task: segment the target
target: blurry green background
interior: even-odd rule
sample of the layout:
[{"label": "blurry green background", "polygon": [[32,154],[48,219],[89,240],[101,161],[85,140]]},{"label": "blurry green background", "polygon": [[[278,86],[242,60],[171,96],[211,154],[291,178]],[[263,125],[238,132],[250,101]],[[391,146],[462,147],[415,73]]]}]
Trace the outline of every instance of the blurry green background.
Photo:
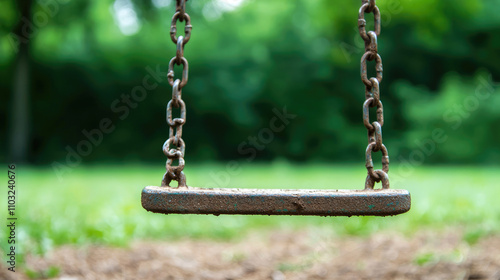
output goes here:
[{"label": "blurry green background", "polygon": [[[285,108],[297,117],[263,149],[258,151],[255,161],[266,161],[281,158],[297,162],[358,162],[363,159],[367,133],[362,123],[362,106],[364,99],[364,86],[359,77],[359,61],[365,47],[357,31],[357,13],[361,1],[299,0],[248,1],[240,0],[189,0],[187,6],[193,25],[192,37],[184,51],[189,63],[189,82],[182,92],[187,105],[188,121],[184,128],[187,163],[249,158],[238,151],[238,146],[267,127],[274,114],[272,110]],[[64,0],[25,1],[1,0],[0,86],[5,100],[0,104],[1,125],[1,160],[12,159],[37,164],[64,163],[69,149],[77,150],[77,145],[87,137],[81,132],[97,129],[103,117],[113,121],[114,132],[104,134],[102,142],[81,158],[83,163],[147,161],[160,164],[165,158],[160,148],[168,136],[168,127],[165,121],[165,106],[171,96],[171,89],[165,79],[142,100],[127,106],[121,95],[130,95],[136,86],[141,86],[149,68],[167,71],[169,61],[175,54],[175,47],[168,34],[175,1],[165,0],[142,1],[124,0],[76,1]],[[432,139],[432,130],[441,127],[448,138],[430,156],[426,156],[425,163],[496,164],[500,162],[500,96],[497,82],[500,76],[500,18],[495,14],[500,1],[413,1],[389,0],[378,3],[382,16],[382,31],[378,40],[384,68],[381,93],[385,111],[384,141],[393,160],[410,159],[412,151],[420,149],[419,142]],[[27,4],[31,27],[16,35],[16,26],[22,17],[18,7]],[[367,15],[369,31],[373,25],[372,15]],[[374,63],[368,63],[369,71],[374,72]],[[182,34],[184,24],[180,22],[178,34]],[[24,55],[27,63],[19,62]],[[26,84],[26,99],[22,92]]]},{"label": "blurry green background", "polygon": [[[69,243],[127,244],[132,239],[178,237],[243,238],[244,232],[264,226],[298,229],[320,228],[340,234],[367,234],[383,229],[411,233],[420,228],[462,227],[465,241],[472,244],[485,235],[500,231],[499,184],[500,138],[500,18],[497,14],[500,1],[422,1],[382,0],[377,2],[382,14],[382,32],[378,38],[379,52],[383,59],[384,77],[380,87],[385,110],[384,141],[391,157],[391,187],[409,189],[412,194],[412,210],[407,214],[391,218],[348,218],[203,216],[159,215],[148,213],[140,207],[140,191],[145,185],[158,185],[165,169],[161,148],[168,135],[164,109],[171,96],[171,89],[165,78],[141,100],[124,101],[153,69],[167,70],[169,60],[175,55],[175,46],[170,40],[169,27],[175,4],[169,0],[97,0],[79,1],[63,0],[26,1],[0,0],[0,87],[4,98],[0,105],[1,154],[0,162],[16,162],[19,190],[17,215],[23,219],[19,229],[20,253],[45,253],[54,246]],[[188,184],[194,186],[297,188],[362,188],[366,174],[364,154],[367,143],[366,130],[362,122],[364,87],[359,74],[364,45],[357,32],[357,14],[361,1],[299,0],[188,0],[187,7],[193,26],[192,37],[184,51],[189,63],[189,81],[183,91],[188,116],[183,135],[187,145],[186,154]],[[282,131],[273,132],[271,141],[263,134],[278,111],[295,115]],[[115,128],[92,145],[83,131],[95,132],[107,117]],[[227,162],[241,169],[235,175],[228,172]],[[367,15],[369,31],[373,28],[372,16]],[[380,166],[380,153],[375,153],[375,165]],[[369,63],[369,75],[374,75],[374,63]]]}]

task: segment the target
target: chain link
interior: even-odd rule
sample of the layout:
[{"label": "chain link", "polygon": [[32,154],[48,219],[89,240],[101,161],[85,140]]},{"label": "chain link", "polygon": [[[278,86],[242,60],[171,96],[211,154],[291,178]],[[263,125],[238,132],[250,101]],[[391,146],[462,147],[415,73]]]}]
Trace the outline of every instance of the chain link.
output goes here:
[{"label": "chain link", "polygon": [[[168,77],[168,81],[172,88],[172,98],[168,103],[166,109],[166,121],[169,126],[169,137],[165,142],[163,146],[163,153],[167,156],[166,167],[166,172],[163,177],[162,186],[170,186],[171,181],[174,180],[178,182],[178,187],[187,187],[186,182],[186,177],[183,171],[185,164],[184,156],[185,154],[185,143],[182,137],[182,128],[186,121],[186,107],[185,103],[182,99],[182,88],[187,84],[188,78],[188,62],[184,55],[184,47],[190,38],[192,28],[189,15],[185,11],[185,7],[187,0],[176,0],[176,10],[171,21],[170,34],[171,39],[176,45],[176,55],[169,61]],[[184,36],[177,36],[177,21],[185,21],[185,27]],[[174,65],[179,65],[183,67],[181,79],[175,79]],[[173,108],[180,108],[180,117],[176,118],[173,117]],[[174,159],[178,161],[177,166],[174,166]]]},{"label": "chain link", "polygon": [[[390,187],[388,174],[389,170],[389,158],[387,149],[382,140],[382,127],[384,123],[383,106],[380,97],[380,92],[379,85],[382,80],[383,72],[382,60],[378,52],[378,44],[377,39],[380,34],[381,27],[380,16],[380,12],[375,0],[362,0],[362,5],[359,10],[358,21],[359,34],[365,43],[365,52],[361,58],[360,68],[361,80],[365,86],[365,101],[363,105],[363,122],[368,132],[368,145],[366,151],[366,159],[367,177],[365,183],[365,189],[373,189],[376,182],[382,182],[382,189],[388,189]],[[374,169],[372,157],[372,152],[378,152],[380,150],[382,154],[382,169]],[[365,13],[373,13],[374,19],[374,31],[366,31],[366,26]],[[367,67],[367,61],[372,61],[375,60],[376,77],[368,78]],[[376,121],[370,123],[370,108],[376,107]]]}]

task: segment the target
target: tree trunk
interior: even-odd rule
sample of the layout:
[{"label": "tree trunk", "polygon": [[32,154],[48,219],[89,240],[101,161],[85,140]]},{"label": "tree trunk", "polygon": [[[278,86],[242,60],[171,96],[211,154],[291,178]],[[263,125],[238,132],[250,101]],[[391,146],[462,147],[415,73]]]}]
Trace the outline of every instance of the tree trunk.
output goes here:
[{"label": "tree trunk", "polygon": [[23,38],[28,39],[19,41],[17,56],[15,63],[12,91],[12,100],[10,122],[11,127],[10,132],[10,152],[11,160],[17,163],[26,161],[28,152],[29,136],[30,127],[29,118],[29,98],[30,84],[29,79],[30,65],[30,56],[29,52],[30,38],[24,33],[27,27],[23,25],[27,23],[21,19],[26,19],[31,22],[31,12],[32,0],[17,0],[20,13],[20,20],[15,28],[14,33],[18,38]]}]

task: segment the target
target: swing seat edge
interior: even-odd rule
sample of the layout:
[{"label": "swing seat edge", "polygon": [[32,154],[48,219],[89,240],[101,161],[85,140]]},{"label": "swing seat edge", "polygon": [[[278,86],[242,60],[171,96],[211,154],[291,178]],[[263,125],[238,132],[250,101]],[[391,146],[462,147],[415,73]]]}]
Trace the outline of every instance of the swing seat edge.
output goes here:
[{"label": "swing seat edge", "polygon": [[193,214],[232,215],[293,215],[316,216],[389,216],[401,214],[409,211],[411,207],[411,196],[409,191],[400,189],[352,190],[312,189],[261,189],[227,188],[218,189],[206,188],[180,188],[149,186],[142,190],[141,199],[142,207],[150,212],[168,214]]}]

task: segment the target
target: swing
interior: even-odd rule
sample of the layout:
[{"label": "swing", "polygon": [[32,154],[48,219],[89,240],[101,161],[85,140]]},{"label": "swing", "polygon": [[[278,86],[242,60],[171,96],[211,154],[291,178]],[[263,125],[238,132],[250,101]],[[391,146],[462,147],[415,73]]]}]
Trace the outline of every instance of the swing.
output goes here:
[{"label": "swing", "polygon": [[[411,204],[410,193],[406,190],[390,189],[388,173],[389,169],[389,160],[387,148],[382,142],[383,110],[379,89],[383,71],[381,58],[377,51],[377,37],[380,33],[380,12],[374,0],[363,0],[358,16],[359,32],[365,43],[365,52],[361,59],[361,79],[365,86],[365,101],[363,105],[363,122],[368,131],[368,145],[366,151],[366,167],[368,172],[363,190],[342,190],[310,189],[300,190],[216,188],[203,188],[187,187],[184,171],[185,144],[182,138],[182,127],[186,121],[186,106],[181,97],[182,91],[188,80],[188,62],[183,55],[185,44],[189,41],[192,28],[189,15],[185,11],[185,0],[176,0],[176,11],[171,22],[170,37],[177,47],[175,56],[169,62],[168,82],[172,87],[172,99],[167,103],[166,117],[169,127],[169,137],[163,145],[163,152],[167,156],[166,170],[160,187],[148,186],[143,189],[141,198],[142,206],[148,211],[166,214],[205,214],[278,215],[356,216],[384,216],[401,214],[409,211]],[[382,169],[374,170],[371,153],[380,151],[382,154]],[[366,32],[365,13],[374,13],[375,31]],[[376,61],[376,77],[367,78],[367,61]],[[185,21],[185,35],[177,37],[176,21]],[[174,64],[183,66],[182,79],[174,79]],[[370,123],[369,116],[370,108],[376,107],[376,121]],[[180,108],[180,118],[172,118],[172,107]],[[178,187],[170,187],[171,180],[178,181]],[[381,182],[382,189],[374,189],[375,182]],[[179,161],[176,167],[174,160]]]}]

